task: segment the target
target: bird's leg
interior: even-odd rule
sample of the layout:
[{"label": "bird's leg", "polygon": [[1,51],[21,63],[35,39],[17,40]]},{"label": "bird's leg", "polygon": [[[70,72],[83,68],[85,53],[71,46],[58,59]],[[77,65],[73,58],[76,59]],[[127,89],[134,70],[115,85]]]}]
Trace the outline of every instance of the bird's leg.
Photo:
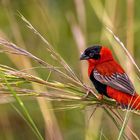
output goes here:
[{"label": "bird's leg", "polygon": [[97,98],[99,99],[97,100],[102,100],[103,98],[103,94],[99,94]]}]

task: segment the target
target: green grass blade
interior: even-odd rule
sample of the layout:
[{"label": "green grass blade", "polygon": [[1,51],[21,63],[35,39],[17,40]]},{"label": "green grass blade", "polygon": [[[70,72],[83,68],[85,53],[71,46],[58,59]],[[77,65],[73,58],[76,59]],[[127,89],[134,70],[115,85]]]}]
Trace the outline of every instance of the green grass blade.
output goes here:
[{"label": "green grass blade", "polygon": [[24,116],[27,118],[25,118],[33,130],[33,131],[37,137],[38,139],[39,140],[44,140],[44,139],[40,133],[34,122],[31,117],[29,113],[21,99],[17,96],[16,92],[11,88],[6,79],[5,80],[5,81],[7,85],[7,86],[15,98],[17,102],[20,106],[24,114]]},{"label": "green grass blade", "polygon": [[[113,122],[116,126],[119,131],[120,132],[121,132],[120,127],[118,124],[118,123],[111,113],[105,108],[104,109],[104,110],[107,114],[112,120]],[[128,136],[125,135],[126,134],[122,135],[125,140],[127,138],[124,138]],[[123,133],[122,132],[122,134],[123,134]]]},{"label": "green grass blade", "polygon": [[129,110],[127,110],[123,123],[121,129],[117,140],[121,140],[123,134],[128,121],[129,115]]},{"label": "green grass blade", "polygon": [[120,125],[119,127],[118,123],[108,110],[105,108],[104,109],[104,110],[107,114],[112,120],[118,129],[119,131],[120,129]]},{"label": "green grass blade", "polygon": [[36,132],[33,128],[32,126],[24,116],[16,106],[11,103],[11,105],[15,110],[21,117],[28,125],[32,130],[35,134]]}]

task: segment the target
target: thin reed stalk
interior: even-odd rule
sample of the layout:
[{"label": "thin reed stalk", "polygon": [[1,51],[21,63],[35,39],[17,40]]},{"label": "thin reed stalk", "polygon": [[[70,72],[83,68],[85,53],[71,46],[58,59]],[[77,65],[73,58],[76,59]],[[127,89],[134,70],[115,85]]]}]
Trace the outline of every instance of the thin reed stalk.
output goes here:
[{"label": "thin reed stalk", "polygon": [[[61,66],[66,70],[66,72],[62,72],[59,68],[54,66],[32,54],[24,49],[19,48],[18,46],[2,38],[0,38],[0,44],[3,48],[6,54],[7,53],[13,53],[17,55],[23,55],[37,62],[50,71],[55,72],[64,77],[69,81],[65,83],[60,82],[60,81],[55,80],[57,81],[47,81],[38,77],[28,73],[21,70],[16,70],[7,66],[1,65],[0,66],[0,73],[6,78],[7,83],[4,81],[3,77],[0,77],[2,88],[0,89],[1,93],[3,90],[7,95],[10,94],[11,90],[10,91],[8,87],[7,89],[7,84],[8,82],[8,84],[16,94],[17,96],[21,95],[26,96],[26,93],[29,97],[29,95],[37,97],[39,96],[41,97],[45,97],[49,100],[61,101],[65,101],[70,102],[68,101],[73,101],[74,103],[72,109],[75,106],[80,108],[94,105],[98,105],[98,107],[102,107],[103,109],[108,108],[118,108],[118,107],[114,101],[107,99],[101,100],[101,101],[97,99],[97,96],[92,88],[90,88],[84,85],[82,81],[77,77],[75,73],[59,54],[55,52],[52,46],[35,28],[31,25],[29,21],[27,21],[21,14],[21,17],[32,30],[47,44],[49,53],[50,55],[53,54],[58,62],[60,62]],[[45,86],[48,88],[47,92],[28,89],[25,89],[20,87],[23,83],[25,84],[29,84],[34,83]],[[111,30],[107,28],[108,30],[118,42],[124,49],[124,47],[123,43],[117,38]],[[84,99],[83,96],[86,94],[84,93],[88,90],[93,93],[94,93],[93,95],[89,95],[88,97]],[[124,127],[125,125],[123,125],[123,126],[120,132],[125,138],[125,134],[123,134]],[[127,115],[124,121],[124,124],[126,124],[126,123]],[[56,92],[51,92],[51,90],[56,91],[58,92],[54,93]],[[117,127],[120,128],[120,124],[118,126],[116,122]],[[109,112],[108,115],[110,116]]]}]

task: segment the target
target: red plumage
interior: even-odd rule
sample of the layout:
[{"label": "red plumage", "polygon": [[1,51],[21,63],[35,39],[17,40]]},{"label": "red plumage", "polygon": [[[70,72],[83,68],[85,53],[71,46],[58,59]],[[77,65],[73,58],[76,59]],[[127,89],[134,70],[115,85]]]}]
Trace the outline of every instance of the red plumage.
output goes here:
[{"label": "red plumage", "polygon": [[133,109],[140,110],[140,97],[136,92],[134,96],[128,94],[115,89],[108,86],[107,88],[107,92],[109,97],[116,100],[116,101],[122,105],[130,106],[128,107],[130,108],[131,107]]},{"label": "red plumage", "polygon": [[[129,106],[134,109],[139,109],[140,111],[140,96],[136,93],[133,85],[131,81],[123,69],[114,59],[111,52],[108,48],[100,46],[93,46],[93,47],[86,49],[84,53],[84,58],[80,59],[82,60],[84,59],[88,60],[89,65],[88,70],[88,74],[91,80],[100,94],[102,94],[106,93],[108,97],[109,97],[116,100],[119,103],[124,106]],[[104,92],[105,93],[100,93],[100,92]]]}]

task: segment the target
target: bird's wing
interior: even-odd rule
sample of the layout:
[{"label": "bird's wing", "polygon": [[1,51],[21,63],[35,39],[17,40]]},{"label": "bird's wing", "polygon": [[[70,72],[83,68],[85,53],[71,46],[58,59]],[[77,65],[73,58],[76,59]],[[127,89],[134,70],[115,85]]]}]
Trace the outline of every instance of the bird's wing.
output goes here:
[{"label": "bird's wing", "polygon": [[135,94],[135,90],[133,85],[126,73],[117,73],[117,72],[111,75],[103,75],[98,71],[95,69],[94,68],[93,74],[94,78],[98,81],[104,84],[114,88],[120,91],[127,93],[131,95],[134,95]]}]

